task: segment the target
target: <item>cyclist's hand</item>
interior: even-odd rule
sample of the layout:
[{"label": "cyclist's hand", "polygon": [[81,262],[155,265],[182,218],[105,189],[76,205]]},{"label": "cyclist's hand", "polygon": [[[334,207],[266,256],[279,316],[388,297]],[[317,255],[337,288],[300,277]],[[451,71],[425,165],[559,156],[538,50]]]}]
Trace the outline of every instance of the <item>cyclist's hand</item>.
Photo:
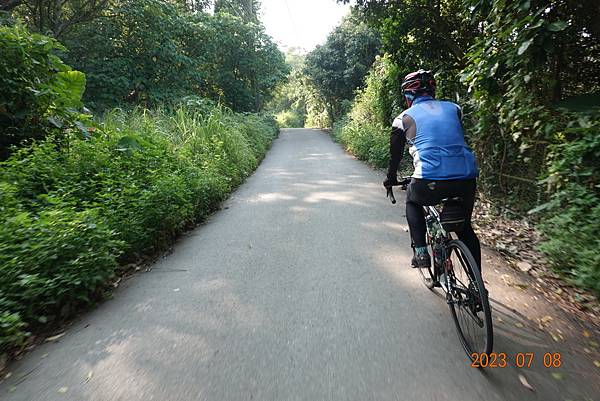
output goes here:
[{"label": "cyclist's hand", "polygon": [[400,183],[402,191],[403,190],[407,190],[408,185],[411,183],[411,179],[410,178],[406,178]]},{"label": "cyclist's hand", "polygon": [[391,188],[389,187],[400,185],[400,184],[397,179],[397,176],[389,176],[384,180],[383,185],[386,188]]}]

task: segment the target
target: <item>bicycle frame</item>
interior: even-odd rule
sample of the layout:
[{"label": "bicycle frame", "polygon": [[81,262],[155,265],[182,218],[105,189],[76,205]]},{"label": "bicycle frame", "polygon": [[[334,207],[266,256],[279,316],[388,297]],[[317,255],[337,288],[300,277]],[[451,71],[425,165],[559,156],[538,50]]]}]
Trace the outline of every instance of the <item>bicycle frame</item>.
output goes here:
[{"label": "bicycle frame", "polygon": [[[451,263],[448,257],[446,243],[451,239],[443,227],[439,211],[433,206],[425,206],[423,207],[426,217],[431,216],[435,219],[432,223],[427,225],[427,233],[431,240],[431,244],[432,251],[438,242],[440,246],[438,251],[442,252],[440,258],[442,266],[436,265],[435,256],[433,261],[434,281],[439,283],[439,279],[443,273],[445,283],[442,288],[446,293],[447,302],[451,302],[451,298],[449,294],[450,289],[453,287],[450,273],[452,269],[450,265]],[[439,271],[440,267],[443,271]]]},{"label": "bicycle frame", "polygon": [[[441,217],[440,213],[435,206],[423,206],[426,218],[429,214],[434,217],[434,224],[431,226],[435,229],[431,231],[429,225],[427,228],[427,234],[431,237],[431,241],[438,241],[442,244],[440,249],[442,253],[441,258],[443,272],[438,271],[435,265],[435,259],[433,268],[434,274],[434,283],[440,284],[439,278],[443,274],[444,278],[444,285],[441,286],[442,290],[446,293],[446,299],[448,303],[457,302],[454,301],[450,291],[456,288],[455,287],[452,282],[451,274],[444,274],[442,273],[450,273],[452,269],[451,262],[448,257],[446,243],[452,239],[449,234],[444,228],[441,222]],[[394,205],[396,202],[392,187],[387,187],[387,196],[391,201]],[[406,190],[408,184],[410,183],[411,177],[405,177],[400,183],[401,189]],[[434,243],[430,243],[431,247],[433,248]]]}]

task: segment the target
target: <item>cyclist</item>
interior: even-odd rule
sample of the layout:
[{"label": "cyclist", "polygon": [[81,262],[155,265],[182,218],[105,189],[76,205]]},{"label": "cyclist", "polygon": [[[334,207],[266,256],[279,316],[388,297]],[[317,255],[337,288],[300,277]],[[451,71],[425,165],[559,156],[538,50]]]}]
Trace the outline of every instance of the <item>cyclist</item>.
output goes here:
[{"label": "cyclist", "polygon": [[409,107],[393,121],[390,142],[390,161],[387,176],[383,184],[386,188],[397,184],[397,170],[407,142],[413,160],[414,170],[406,195],[406,215],[414,248],[412,267],[421,268],[431,267],[431,259],[427,249],[426,238],[426,225],[422,206],[438,204],[443,198],[462,197],[464,201],[466,220],[462,231],[457,232],[458,236],[467,246],[481,270],[481,257],[480,244],[471,224],[471,216],[475,199],[477,170],[475,157],[465,142],[462,124],[462,110],[457,104],[447,101],[435,100],[436,83],[431,71],[420,70],[406,75],[400,87]]}]

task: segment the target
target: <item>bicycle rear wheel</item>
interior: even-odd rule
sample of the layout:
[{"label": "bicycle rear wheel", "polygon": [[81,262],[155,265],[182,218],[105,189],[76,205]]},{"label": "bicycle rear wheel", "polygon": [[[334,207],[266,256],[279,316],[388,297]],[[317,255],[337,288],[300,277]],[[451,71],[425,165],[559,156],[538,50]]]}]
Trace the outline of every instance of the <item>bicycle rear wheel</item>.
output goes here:
[{"label": "bicycle rear wheel", "polygon": [[493,331],[490,306],[487,293],[480,272],[472,255],[465,244],[459,240],[450,240],[447,246],[448,255],[446,263],[450,263],[451,287],[448,293],[449,306],[462,345],[466,353],[471,357],[472,353],[491,353],[493,346]]}]

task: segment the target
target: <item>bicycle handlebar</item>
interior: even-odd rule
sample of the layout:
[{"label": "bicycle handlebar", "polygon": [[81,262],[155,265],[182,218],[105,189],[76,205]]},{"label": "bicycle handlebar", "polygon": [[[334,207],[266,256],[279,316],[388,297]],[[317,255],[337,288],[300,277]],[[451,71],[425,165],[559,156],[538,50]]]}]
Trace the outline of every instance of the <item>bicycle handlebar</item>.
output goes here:
[{"label": "bicycle handlebar", "polygon": [[[412,177],[404,177],[398,184],[397,186],[401,186],[401,190],[406,190],[408,185],[411,181]],[[392,204],[396,204],[396,200],[393,192],[393,188],[391,185],[390,187],[386,187],[387,193],[386,197],[390,198]]]}]

